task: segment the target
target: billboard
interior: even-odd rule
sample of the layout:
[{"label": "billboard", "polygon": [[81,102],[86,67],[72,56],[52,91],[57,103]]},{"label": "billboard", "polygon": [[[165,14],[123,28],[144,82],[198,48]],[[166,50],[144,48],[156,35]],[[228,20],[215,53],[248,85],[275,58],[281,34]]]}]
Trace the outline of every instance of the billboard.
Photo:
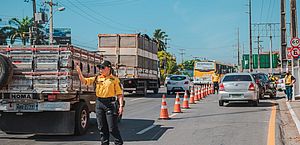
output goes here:
[{"label": "billboard", "polygon": [[[53,44],[62,45],[67,44],[71,44],[71,28],[54,28],[53,31],[53,42],[54,40]],[[49,28],[47,28],[46,31],[46,36],[49,36]]]}]

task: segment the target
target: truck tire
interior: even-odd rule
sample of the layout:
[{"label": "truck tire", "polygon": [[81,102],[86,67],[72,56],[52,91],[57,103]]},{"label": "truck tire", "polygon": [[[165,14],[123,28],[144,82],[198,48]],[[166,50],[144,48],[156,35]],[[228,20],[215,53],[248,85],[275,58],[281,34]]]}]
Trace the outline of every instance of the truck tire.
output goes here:
[{"label": "truck tire", "polygon": [[154,94],[158,94],[159,90],[158,88],[157,88],[153,90]]},{"label": "truck tire", "polygon": [[75,135],[81,135],[85,134],[86,130],[87,131],[89,124],[89,111],[88,107],[85,102],[80,102],[75,105]]},{"label": "truck tire", "polygon": [[10,82],[11,82],[13,74],[13,67],[11,61],[6,57],[2,55],[0,55],[0,89],[5,86]]}]

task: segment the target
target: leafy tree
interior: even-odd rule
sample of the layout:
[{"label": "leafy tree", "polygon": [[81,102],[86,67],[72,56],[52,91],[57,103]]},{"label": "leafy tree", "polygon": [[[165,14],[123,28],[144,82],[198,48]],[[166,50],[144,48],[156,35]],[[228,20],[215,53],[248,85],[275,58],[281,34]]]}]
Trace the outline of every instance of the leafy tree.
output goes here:
[{"label": "leafy tree", "polygon": [[169,53],[165,51],[159,51],[158,54],[158,58],[160,62],[160,70],[161,78],[161,82],[164,82],[165,77],[169,74],[180,74],[179,70],[178,72],[178,67],[176,63],[176,58],[172,55]]},{"label": "leafy tree", "polygon": [[10,26],[7,26],[3,27],[3,31],[8,31],[7,35],[8,34],[11,41],[11,44],[15,44],[14,43],[16,39],[21,39],[23,46],[24,44],[25,46],[29,39],[29,30],[31,27],[33,23],[32,19],[31,19],[27,16],[21,20],[17,19],[18,18],[13,18],[10,20],[9,21]]},{"label": "leafy tree", "polygon": [[8,35],[6,31],[2,28],[0,30],[0,45],[7,45],[7,41],[6,40],[8,37]]},{"label": "leafy tree", "polygon": [[163,50],[164,52],[166,49],[166,45],[163,41],[167,38],[168,38],[168,35],[165,33],[167,32],[165,32],[160,29],[156,29],[153,35],[154,40],[156,41],[158,46],[158,50],[161,51]]},{"label": "leafy tree", "polygon": [[183,62],[182,67],[183,69],[188,70],[193,70],[194,66],[195,60],[187,60]]}]

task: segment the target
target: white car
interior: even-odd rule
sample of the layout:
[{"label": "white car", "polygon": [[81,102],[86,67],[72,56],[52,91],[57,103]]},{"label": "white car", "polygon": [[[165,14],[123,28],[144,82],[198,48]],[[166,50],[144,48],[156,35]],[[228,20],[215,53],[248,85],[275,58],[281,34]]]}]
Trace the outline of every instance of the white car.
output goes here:
[{"label": "white car", "polygon": [[164,86],[166,86],[168,81],[171,79],[169,78],[173,75],[167,75],[165,79]]},{"label": "white car", "polygon": [[278,91],[284,91],[285,89],[285,82],[284,78],[280,78],[280,79],[276,81],[276,87]]},{"label": "white car", "polygon": [[174,93],[177,92],[183,92],[188,91],[188,93],[189,93],[191,82],[189,76],[185,75],[172,75],[169,80],[168,80],[166,85],[167,89],[167,94],[170,94],[174,92]]}]

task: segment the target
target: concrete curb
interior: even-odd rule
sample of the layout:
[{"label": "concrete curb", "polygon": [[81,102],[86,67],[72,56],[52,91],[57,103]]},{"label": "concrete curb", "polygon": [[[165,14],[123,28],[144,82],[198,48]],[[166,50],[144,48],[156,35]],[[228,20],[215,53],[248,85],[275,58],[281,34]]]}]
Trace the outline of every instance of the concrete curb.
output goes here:
[{"label": "concrete curb", "polygon": [[278,114],[279,112],[281,122],[280,126],[280,130],[282,135],[282,140],[283,144],[288,145],[299,145],[300,143],[300,137],[295,123],[293,120],[289,110],[286,103],[286,99],[280,99],[276,101],[279,105],[279,109]]}]

